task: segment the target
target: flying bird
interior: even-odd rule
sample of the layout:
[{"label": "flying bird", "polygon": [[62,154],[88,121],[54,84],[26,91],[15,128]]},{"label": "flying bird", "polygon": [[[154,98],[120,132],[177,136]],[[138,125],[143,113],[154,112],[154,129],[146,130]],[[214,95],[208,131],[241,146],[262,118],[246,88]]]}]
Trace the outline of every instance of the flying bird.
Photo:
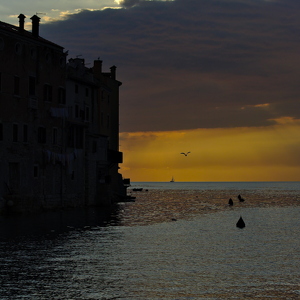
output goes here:
[{"label": "flying bird", "polygon": [[189,153],[190,153],[192,152],[183,153],[184,152],[180,153],[184,155],[184,156],[188,156]]}]

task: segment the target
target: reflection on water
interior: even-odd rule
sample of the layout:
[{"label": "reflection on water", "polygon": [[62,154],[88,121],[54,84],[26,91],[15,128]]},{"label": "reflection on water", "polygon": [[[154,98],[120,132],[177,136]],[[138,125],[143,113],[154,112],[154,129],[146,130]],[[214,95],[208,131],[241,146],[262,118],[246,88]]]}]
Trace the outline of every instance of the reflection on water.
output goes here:
[{"label": "reflection on water", "polygon": [[[233,209],[256,207],[285,206],[298,206],[300,203],[299,194],[300,196],[300,190],[270,190],[270,188],[261,189],[259,184],[257,189],[248,189],[244,190],[235,188],[229,184],[229,190],[211,189],[187,189],[179,190],[178,187],[183,186],[195,188],[195,184],[193,185],[184,183],[174,184],[176,189],[161,190],[156,187],[163,184],[167,186],[171,183],[159,183],[156,185],[148,185],[153,188],[146,191],[131,193],[139,199],[134,204],[130,203],[121,204],[119,208],[119,220],[120,224],[129,226],[136,225],[145,225],[169,221],[173,219],[188,219],[195,216],[224,210],[228,210],[228,200],[232,197],[234,204]],[[237,197],[240,193],[246,201],[241,204]],[[246,185],[243,182],[242,186]]]},{"label": "reflection on water", "polygon": [[[238,203],[235,196],[233,208],[227,205],[228,198],[236,195],[236,191],[220,191],[216,193],[200,191],[152,191],[137,194],[136,203],[122,203],[114,210],[104,212],[101,208],[78,211],[49,213],[41,216],[0,218],[0,241],[0,277],[1,281],[0,299],[159,299],[300,299],[299,271],[300,267],[299,241],[300,207],[295,205],[297,198],[293,193],[288,197],[284,194],[269,194],[267,199],[260,193],[255,194],[242,191],[246,200],[244,204]],[[243,229],[237,229],[235,224],[241,214],[247,226]]]}]

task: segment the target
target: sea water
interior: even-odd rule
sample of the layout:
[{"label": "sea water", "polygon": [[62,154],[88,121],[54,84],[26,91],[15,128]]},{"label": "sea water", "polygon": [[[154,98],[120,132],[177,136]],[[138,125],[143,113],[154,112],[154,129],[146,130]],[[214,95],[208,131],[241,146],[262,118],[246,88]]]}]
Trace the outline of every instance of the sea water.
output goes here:
[{"label": "sea water", "polygon": [[[141,207],[147,204],[147,197],[143,193],[143,203],[139,203],[139,194],[136,193],[136,202],[119,204],[116,210],[105,212],[96,209],[66,212],[56,212],[33,217],[1,217],[0,222],[0,281],[0,299],[142,299],[300,299],[300,242],[299,238],[300,218],[300,206],[240,207],[207,213],[199,213],[183,208],[184,214],[173,221],[168,217],[164,219],[154,218],[156,222],[145,221],[141,223],[135,221],[141,218]],[[258,193],[265,190],[269,195],[273,189],[276,195],[282,193],[283,197],[295,197],[299,192],[299,183],[233,183],[221,183],[222,187],[217,183],[212,183],[202,189],[227,190],[229,195],[233,191]],[[131,187],[140,186],[146,189],[159,191],[182,189],[187,190],[189,185],[195,191],[195,185],[201,187],[202,183],[134,183]],[[237,219],[241,214],[247,225],[243,230],[235,226]],[[151,209],[153,216],[165,213],[160,205]],[[124,224],[127,211],[131,215]],[[168,202],[168,197],[161,197],[162,201]]]},{"label": "sea water", "polygon": [[133,182],[131,187],[138,188],[160,189],[165,190],[165,189],[182,190],[237,190],[250,190],[254,192],[261,190],[272,190],[273,192],[278,191],[300,191],[300,182],[296,181],[290,182],[284,182],[279,181],[275,182]]}]

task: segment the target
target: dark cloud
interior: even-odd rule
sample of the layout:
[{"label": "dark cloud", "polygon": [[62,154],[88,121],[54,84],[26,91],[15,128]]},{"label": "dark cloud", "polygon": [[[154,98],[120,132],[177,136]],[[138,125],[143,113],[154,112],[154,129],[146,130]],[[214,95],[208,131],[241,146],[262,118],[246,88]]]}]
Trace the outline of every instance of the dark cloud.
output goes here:
[{"label": "dark cloud", "polygon": [[124,0],[120,2],[121,5],[126,8],[131,7],[132,7],[139,4],[141,2],[143,2],[143,0]]},{"label": "dark cloud", "polygon": [[[41,35],[69,49],[70,56],[83,55],[89,63],[100,56],[107,68],[112,65],[117,65],[118,79],[123,82],[121,89],[121,131],[149,130],[171,130],[207,127],[267,126],[271,124],[271,119],[287,116],[299,117],[300,79],[300,41],[299,37],[300,21],[300,1],[292,0],[278,1],[250,0],[188,0],[166,1],[133,1],[122,1],[123,9],[107,9],[103,11],[84,11],[66,20],[41,26]],[[256,104],[270,103],[269,109],[262,109]]]}]

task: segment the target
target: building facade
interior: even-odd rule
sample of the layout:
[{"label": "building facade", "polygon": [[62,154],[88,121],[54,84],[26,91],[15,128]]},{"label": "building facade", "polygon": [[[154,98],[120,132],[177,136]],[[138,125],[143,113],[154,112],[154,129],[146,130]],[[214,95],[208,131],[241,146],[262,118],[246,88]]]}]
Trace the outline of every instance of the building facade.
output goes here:
[{"label": "building facade", "polygon": [[24,30],[25,15],[20,14],[19,19],[19,27],[0,22],[0,164],[0,211],[39,211],[43,209],[97,205],[106,205],[116,201],[126,193],[121,176],[118,172],[118,164],[122,162],[122,154],[118,150],[119,130],[119,83],[115,77],[115,66],[110,73],[103,73],[98,60],[91,69],[86,68],[82,59],[71,59],[66,63],[66,54],[63,48],[39,36],[39,17],[32,16],[32,32]]}]

